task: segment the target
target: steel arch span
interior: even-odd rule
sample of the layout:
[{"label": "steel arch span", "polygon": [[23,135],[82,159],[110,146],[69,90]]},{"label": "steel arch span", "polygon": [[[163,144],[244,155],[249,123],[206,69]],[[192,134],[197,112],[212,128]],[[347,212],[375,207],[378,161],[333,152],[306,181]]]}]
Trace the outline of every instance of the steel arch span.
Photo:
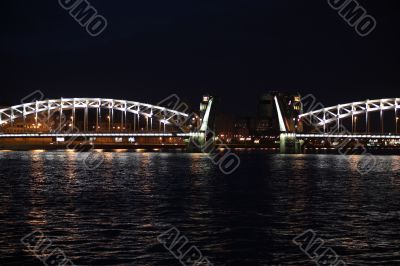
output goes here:
[{"label": "steel arch span", "polygon": [[17,105],[2,109],[0,109],[0,125],[10,123],[19,118],[24,118],[30,115],[35,115],[37,120],[38,114],[45,112],[58,111],[61,113],[65,110],[72,110],[75,114],[75,110],[80,109],[86,110],[91,109],[96,109],[99,111],[102,109],[110,110],[110,112],[119,111],[126,115],[128,113],[139,115],[149,118],[157,117],[162,124],[168,124],[172,118],[188,117],[188,114],[160,106],[132,101],[111,99],[95,98],[62,98],[60,99],[50,99]]},{"label": "steel arch span", "polygon": [[381,119],[383,122],[383,112],[391,110],[395,112],[396,122],[397,124],[398,117],[397,113],[400,106],[400,98],[388,98],[390,99],[385,99],[369,100],[363,101],[344,104],[338,104],[340,105],[315,110],[301,114],[298,119],[308,119],[314,126],[323,127],[325,128],[328,124],[336,123],[340,126],[340,120],[347,118],[352,118],[352,122],[357,115],[365,115],[366,119],[366,123],[368,124],[368,116],[370,112],[381,112]]}]

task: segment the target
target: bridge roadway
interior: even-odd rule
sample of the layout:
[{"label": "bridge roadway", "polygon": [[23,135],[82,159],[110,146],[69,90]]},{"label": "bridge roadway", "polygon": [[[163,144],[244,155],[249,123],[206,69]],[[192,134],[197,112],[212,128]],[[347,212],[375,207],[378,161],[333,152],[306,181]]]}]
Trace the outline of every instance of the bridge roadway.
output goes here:
[{"label": "bridge roadway", "polygon": [[94,133],[0,133],[0,138],[44,138],[55,137],[53,138],[62,137],[190,137],[197,136],[202,133],[191,132],[189,133],[98,133],[92,132]]},{"label": "bridge roadway", "polygon": [[288,133],[287,136],[290,136],[298,138],[343,138],[364,139],[400,139],[400,135],[384,134],[339,134],[319,133],[308,133],[304,134],[300,133]]},{"label": "bridge roadway", "polygon": [[[87,133],[0,133],[0,138],[37,138],[44,137],[42,138],[57,137],[192,137],[201,135],[202,133],[195,132],[183,133],[174,132],[168,133],[104,133],[89,132]],[[346,138],[369,139],[400,139],[400,135],[388,134],[340,134],[318,133],[285,133],[288,137],[305,138]]]}]

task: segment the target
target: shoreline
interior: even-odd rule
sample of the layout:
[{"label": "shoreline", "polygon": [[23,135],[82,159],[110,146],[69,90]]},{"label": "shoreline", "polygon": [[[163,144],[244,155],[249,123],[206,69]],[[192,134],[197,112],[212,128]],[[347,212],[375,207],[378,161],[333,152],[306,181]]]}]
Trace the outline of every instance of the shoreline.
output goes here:
[{"label": "shoreline", "polygon": [[[83,145],[76,145],[72,147],[58,144],[52,145],[18,145],[18,147],[5,145],[0,146],[0,152],[36,151],[50,152],[53,151],[63,151],[86,152],[93,150],[104,152],[158,152],[181,153],[203,153],[194,151],[188,149],[186,145],[174,144],[148,145],[105,144]],[[222,152],[226,150],[230,150],[237,153],[255,153],[276,154],[280,154],[280,147],[244,145],[224,145],[216,149],[218,149]],[[343,155],[347,156],[364,154],[362,150],[352,150],[349,148],[344,149],[339,152],[339,150],[335,148],[304,148],[302,153],[294,153],[300,155],[318,154],[335,155]],[[390,156],[395,155],[400,155],[400,148],[396,147],[367,147],[366,151],[370,154],[375,155],[386,155]]]}]

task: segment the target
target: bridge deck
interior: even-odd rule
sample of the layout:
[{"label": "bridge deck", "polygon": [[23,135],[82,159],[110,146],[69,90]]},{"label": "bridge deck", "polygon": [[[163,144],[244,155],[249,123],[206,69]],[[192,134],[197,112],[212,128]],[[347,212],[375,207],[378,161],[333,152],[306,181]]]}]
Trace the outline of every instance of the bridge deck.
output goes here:
[{"label": "bridge deck", "polygon": [[190,132],[192,133],[98,133],[92,132],[94,133],[0,133],[0,138],[19,138],[52,137],[190,137],[195,136],[200,133]]},{"label": "bridge deck", "polygon": [[304,134],[299,134],[297,133],[292,135],[298,138],[349,138],[368,139],[400,139],[400,135],[382,134],[328,134],[318,133]]}]

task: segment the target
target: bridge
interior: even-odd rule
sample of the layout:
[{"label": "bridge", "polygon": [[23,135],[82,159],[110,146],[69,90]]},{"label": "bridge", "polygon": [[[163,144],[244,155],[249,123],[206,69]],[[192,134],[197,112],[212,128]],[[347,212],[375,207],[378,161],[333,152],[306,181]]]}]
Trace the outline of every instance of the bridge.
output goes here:
[{"label": "bridge", "polygon": [[[192,142],[203,146],[207,140],[206,133],[210,128],[213,118],[212,111],[213,97],[204,96],[199,111],[189,113],[188,109],[177,111],[179,103],[166,102],[164,106],[125,100],[94,98],[71,98],[49,99],[26,103],[0,109],[0,148],[31,144],[36,145],[62,145],[72,142],[80,142],[87,139],[91,143],[99,145],[155,145],[188,147]],[[351,147],[359,144],[368,145],[372,142],[400,146],[400,136],[398,132],[400,99],[396,98],[368,100],[326,107],[322,106],[312,99],[311,104],[307,96],[302,98],[297,95],[291,98],[279,93],[271,95],[271,108],[274,118],[277,122],[276,133],[279,138],[281,153],[300,153],[305,146],[310,145],[317,147],[325,147],[337,142],[342,142]]]},{"label": "bridge", "polygon": [[306,119],[313,125],[317,127],[322,127],[323,132],[327,132],[327,126],[334,124],[340,132],[340,126],[344,119],[351,119],[351,128],[352,132],[357,131],[357,127],[358,117],[364,116],[365,126],[365,133],[371,133],[370,124],[371,113],[379,112],[380,118],[380,131],[383,135],[385,132],[384,121],[384,116],[385,112],[390,111],[393,113],[393,121],[395,125],[395,132],[397,135],[398,129],[398,120],[399,122],[398,110],[400,106],[400,98],[392,98],[390,99],[369,100],[358,102],[349,103],[311,111],[304,113],[299,116],[299,119]]},{"label": "bridge", "polygon": [[71,126],[75,126],[76,122],[76,110],[80,109],[84,110],[84,131],[89,131],[88,125],[89,123],[89,109],[96,109],[96,123],[95,130],[100,129],[99,122],[101,123],[102,113],[102,109],[108,110],[107,119],[109,123],[108,132],[112,131],[111,125],[114,125],[114,111],[120,111],[121,124],[122,128],[127,125],[128,114],[134,114],[134,130],[136,130],[136,121],[139,126],[140,116],[143,116],[146,120],[147,129],[154,116],[158,118],[160,125],[163,124],[164,132],[166,126],[173,117],[187,117],[188,114],[158,106],[137,102],[111,99],[91,98],[74,98],[68,99],[60,98],[62,99],[40,101],[12,106],[8,108],[0,109],[0,126],[10,123],[12,127],[15,120],[21,118],[26,122],[27,116],[34,115],[35,125],[38,126],[39,119],[39,115],[45,113],[47,122],[50,123],[52,115],[57,112],[60,120],[59,127],[63,129],[63,121],[68,120],[63,117],[63,113],[69,110],[73,112],[70,118]]},{"label": "bridge", "polygon": [[68,143],[72,141],[80,142],[84,138],[89,138],[91,143],[106,143],[111,144],[115,143],[161,145],[188,145],[191,138],[200,141],[205,141],[205,133],[208,128],[213,98],[208,96],[203,98],[204,111],[188,114],[188,110],[180,111],[162,106],[126,100],[95,98],[72,98],[50,99],[21,104],[0,109],[0,145],[9,147],[15,145],[22,145],[27,143],[34,144],[40,140],[41,144],[46,143],[50,145]]},{"label": "bridge", "polygon": [[[400,145],[400,136],[398,131],[399,123],[399,118],[400,98],[395,98],[368,100],[336,105],[329,107],[324,107],[317,103],[313,97],[310,103],[306,96],[299,101],[300,109],[300,113],[296,117],[288,115],[287,111],[290,106],[286,105],[284,101],[275,97],[277,120],[279,121],[281,153],[296,153],[300,152],[302,146],[308,142],[320,142],[313,145],[330,145],[334,142],[342,141],[347,145],[368,145],[368,142],[374,141],[381,143],[388,142]],[[308,111],[304,111],[307,107]]]}]

